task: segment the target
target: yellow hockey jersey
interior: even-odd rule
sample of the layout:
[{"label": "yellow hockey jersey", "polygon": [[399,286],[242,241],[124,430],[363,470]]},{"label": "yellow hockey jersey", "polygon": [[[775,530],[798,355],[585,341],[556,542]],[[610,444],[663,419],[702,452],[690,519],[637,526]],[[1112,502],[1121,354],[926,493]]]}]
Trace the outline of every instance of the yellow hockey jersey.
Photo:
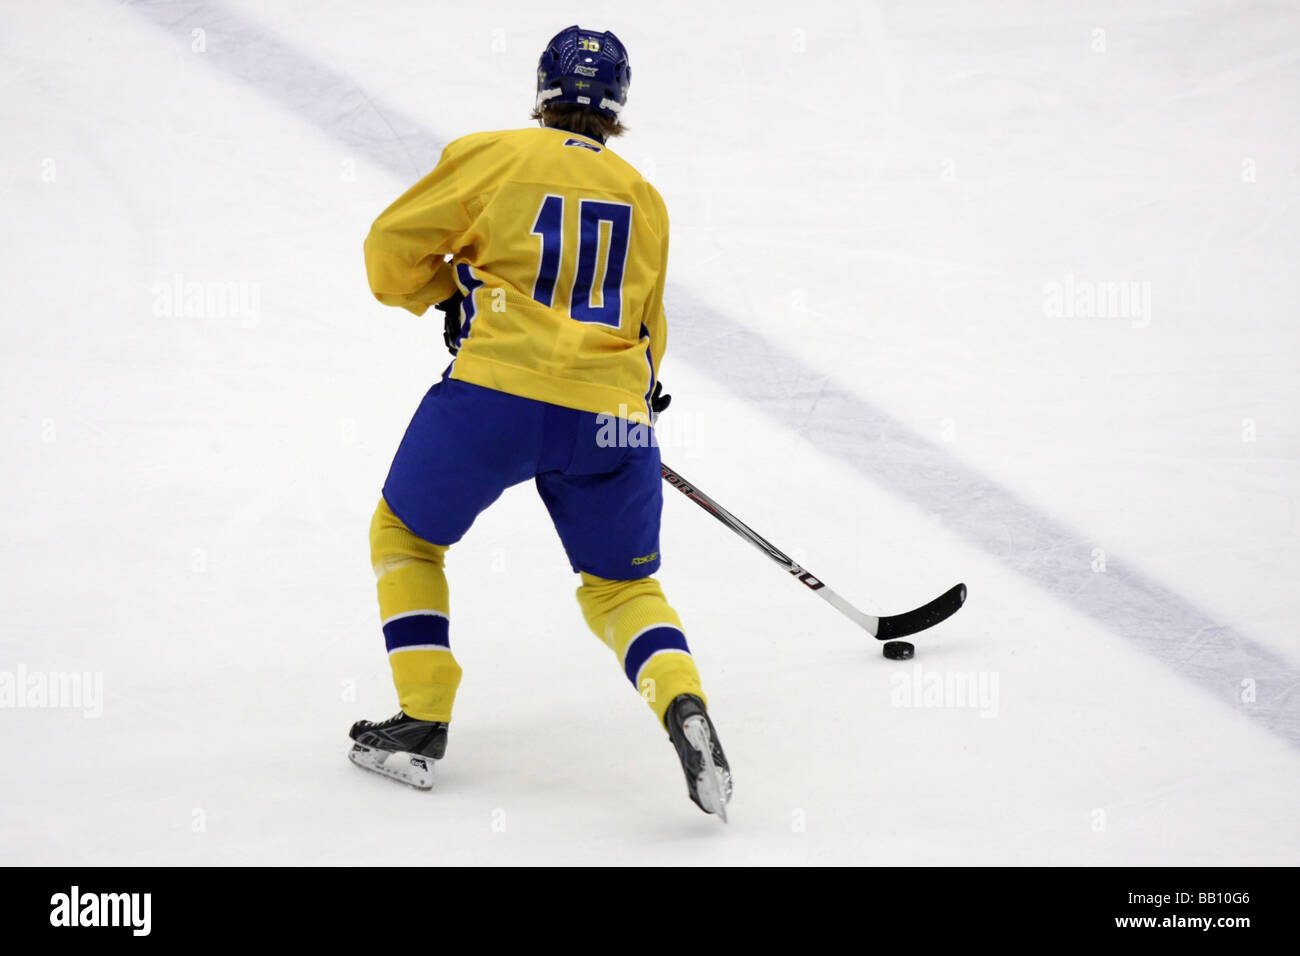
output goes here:
[{"label": "yellow hockey jersey", "polygon": [[644,422],[666,340],[663,294],[668,248],[669,219],[661,196],[635,169],[597,140],[551,127],[472,134],[448,144],[436,168],[383,212],[374,223],[364,246],[369,284],[378,301],[421,314],[459,289],[464,295],[460,351],[452,365],[451,378],[558,405]]}]

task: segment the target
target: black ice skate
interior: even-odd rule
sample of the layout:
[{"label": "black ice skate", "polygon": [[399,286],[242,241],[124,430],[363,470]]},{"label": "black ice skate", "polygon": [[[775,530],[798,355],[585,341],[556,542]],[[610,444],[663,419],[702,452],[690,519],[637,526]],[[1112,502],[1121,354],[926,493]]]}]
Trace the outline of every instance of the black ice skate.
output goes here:
[{"label": "black ice skate", "polygon": [[433,761],[443,758],[446,748],[448,723],[418,720],[400,712],[393,717],[381,722],[362,720],[355,723],[350,730],[350,738],[354,741],[348,758],[358,766],[420,789],[432,788]]},{"label": "black ice skate", "polygon": [[723,822],[727,822],[726,805],[732,794],[732,781],[729,767],[712,723],[701,700],[696,696],[683,694],[673,700],[666,713],[666,722],[670,737],[678,753],[686,777],[690,798],[706,812],[718,815]]}]

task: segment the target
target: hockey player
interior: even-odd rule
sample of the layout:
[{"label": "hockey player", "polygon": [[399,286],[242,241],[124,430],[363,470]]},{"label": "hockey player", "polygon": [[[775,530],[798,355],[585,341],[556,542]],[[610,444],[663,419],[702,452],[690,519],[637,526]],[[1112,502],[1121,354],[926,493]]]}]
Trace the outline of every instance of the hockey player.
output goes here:
[{"label": "hockey player", "polygon": [[454,359],[420,404],[398,449],[372,521],[370,538],[383,630],[401,710],[384,722],[359,721],[351,728],[353,762],[420,788],[432,786],[432,761],[443,758],[461,670],[450,649],[445,554],[507,487],[533,479],[581,582],[577,598],[589,627],[613,650],[626,676],[649,703],[679,754],[692,801],[725,820],[732,780],[679,619],[652,575],[660,565],[661,472],[658,444],[641,440],[668,400],[656,378],[667,339],[663,303],[669,222],[660,193],[606,145],[619,134],[631,73],[626,52],[616,35],[572,26],[555,35],[539,59],[534,128],[473,134],[448,144],[436,168],[378,216],[364,245],[369,284],[378,301],[422,315],[432,305],[445,314],[446,340]]}]

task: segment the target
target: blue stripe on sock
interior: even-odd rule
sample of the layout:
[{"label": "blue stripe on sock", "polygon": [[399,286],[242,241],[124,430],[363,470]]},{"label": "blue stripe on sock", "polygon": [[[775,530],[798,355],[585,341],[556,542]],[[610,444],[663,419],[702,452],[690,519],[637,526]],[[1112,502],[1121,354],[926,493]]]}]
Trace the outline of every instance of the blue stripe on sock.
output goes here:
[{"label": "blue stripe on sock", "polygon": [[422,645],[437,645],[441,647],[449,648],[449,623],[448,618],[436,615],[420,614],[392,620],[382,626],[387,647],[390,652],[401,648]]},{"label": "blue stripe on sock", "polygon": [[689,650],[684,635],[679,629],[669,626],[662,626],[648,630],[635,639],[627,651],[624,661],[625,673],[635,686],[640,669],[651,656],[657,652],[665,650],[678,650],[689,654]]}]

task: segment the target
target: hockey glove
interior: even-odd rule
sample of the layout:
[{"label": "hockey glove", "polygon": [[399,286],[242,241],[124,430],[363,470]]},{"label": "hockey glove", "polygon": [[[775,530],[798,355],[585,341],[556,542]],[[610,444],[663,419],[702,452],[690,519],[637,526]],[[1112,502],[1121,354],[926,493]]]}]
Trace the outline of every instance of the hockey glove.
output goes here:
[{"label": "hockey glove", "polygon": [[652,411],[656,416],[668,408],[672,399],[671,395],[664,393],[662,383],[657,381],[650,397],[650,406]]},{"label": "hockey glove", "polygon": [[454,356],[459,352],[459,340],[461,333],[461,304],[465,296],[458,290],[453,296],[435,305],[436,309],[444,314],[444,340],[449,352]]}]

